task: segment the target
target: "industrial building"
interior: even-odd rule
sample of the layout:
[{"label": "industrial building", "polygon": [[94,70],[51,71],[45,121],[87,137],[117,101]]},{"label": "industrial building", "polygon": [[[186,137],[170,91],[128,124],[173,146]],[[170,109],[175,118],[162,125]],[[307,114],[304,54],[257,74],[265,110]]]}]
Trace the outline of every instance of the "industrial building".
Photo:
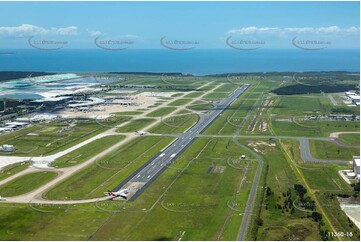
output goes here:
[{"label": "industrial building", "polygon": [[48,97],[46,98],[39,99],[31,101],[30,100],[30,105],[37,105],[35,106],[43,105],[52,106],[60,104],[64,104],[67,101],[73,98],[71,97]]},{"label": "industrial building", "polygon": [[354,156],[353,159],[353,172],[355,175],[355,179],[358,181],[360,181],[360,156]]},{"label": "industrial building", "polygon": [[345,92],[345,95],[348,99],[349,100],[354,104],[356,105],[360,105],[360,95],[356,92],[358,91],[351,90],[347,92]]},{"label": "industrial building", "polygon": [[360,156],[353,156],[352,163],[352,170],[342,170],[340,174],[346,181],[346,183],[347,181],[350,185],[352,180],[357,180],[355,181],[360,182]]},{"label": "industrial building", "polygon": [[68,107],[72,108],[85,107],[92,106],[105,103],[106,101],[104,99],[95,97],[89,97],[88,100],[84,101],[74,101],[68,104]]},{"label": "industrial building", "polygon": [[0,152],[13,152],[15,149],[13,145],[3,144],[5,145],[0,146]]}]

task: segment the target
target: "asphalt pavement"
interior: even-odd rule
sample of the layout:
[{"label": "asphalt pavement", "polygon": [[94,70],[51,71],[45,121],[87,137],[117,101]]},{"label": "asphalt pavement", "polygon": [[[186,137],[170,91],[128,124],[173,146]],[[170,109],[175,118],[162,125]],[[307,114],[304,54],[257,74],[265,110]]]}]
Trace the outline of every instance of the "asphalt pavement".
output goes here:
[{"label": "asphalt pavement", "polygon": [[130,176],[116,187],[112,191],[118,191],[122,189],[128,188],[130,193],[128,199],[131,200],[135,200],[158,176],[170,165],[197,139],[198,135],[205,131],[217,118],[222,112],[228,108],[230,104],[234,101],[241,95],[242,95],[249,86],[249,84],[245,84],[239,88],[228,96],[229,97],[223,99],[205,114],[201,116],[199,122],[178,137],[172,144],[162,151],[158,153]]},{"label": "asphalt pavement", "polygon": [[334,163],[345,164],[349,164],[349,162],[348,161],[336,160],[330,160],[318,159],[316,158],[312,155],[310,150],[309,139],[305,138],[301,138],[299,139],[300,145],[301,157],[304,162],[308,162],[323,163]]}]

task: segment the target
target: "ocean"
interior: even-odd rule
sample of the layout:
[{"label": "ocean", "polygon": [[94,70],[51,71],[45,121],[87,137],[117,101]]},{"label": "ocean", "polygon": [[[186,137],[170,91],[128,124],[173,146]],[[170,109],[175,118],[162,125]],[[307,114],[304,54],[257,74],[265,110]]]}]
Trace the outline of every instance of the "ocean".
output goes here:
[{"label": "ocean", "polygon": [[89,50],[77,50],[65,49],[48,51],[50,50],[25,49],[27,50],[0,50],[0,71],[34,71],[57,72],[156,72],[160,73],[171,72],[179,72],[197,75],[243,72],[258,72],[289,71],[293,72],[314,71],[351,71],[360,72],[360,61],[359,50],[334,50],[330,49],[318,50],[287,49],[279,50],[261,49],[249,51],[244,51],[229,49],[211,49],[213,50],[196,49],[184,51],[180,51],[165,49],[150,49],[146,50],[132,49],[117,51],[113,51],[97,49]]}]

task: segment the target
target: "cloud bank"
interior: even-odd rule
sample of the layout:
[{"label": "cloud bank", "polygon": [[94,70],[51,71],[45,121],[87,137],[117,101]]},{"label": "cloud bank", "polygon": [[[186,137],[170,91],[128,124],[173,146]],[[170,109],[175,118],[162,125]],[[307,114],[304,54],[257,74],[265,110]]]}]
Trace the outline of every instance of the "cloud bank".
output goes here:
[{"label": "cloud bank", "polygon": [[12,27],[0,27],[0,35],[12,37],[27,37],[31,36],[48,35],[59,35],[63,36],[68,35],[77,35],[77,30],[79,29],[75,26],[73,26],[58,28],[53,27],[51,28],[46,28],[33,25],[29,24],[21,24],[23,25]]},{"label": "cloud bank", "polygon": [[290,28],[267,27],[262,27],[248,26],[250,27],[245,27],[238,29],[233,29],[228,31],[227,33],[230,34],[253,35],[272,35],[281,36],[291,34],[359,34],[359,28],[355,27],[341,28],[337,26],[321,27],[316,28],[312,27]]}]

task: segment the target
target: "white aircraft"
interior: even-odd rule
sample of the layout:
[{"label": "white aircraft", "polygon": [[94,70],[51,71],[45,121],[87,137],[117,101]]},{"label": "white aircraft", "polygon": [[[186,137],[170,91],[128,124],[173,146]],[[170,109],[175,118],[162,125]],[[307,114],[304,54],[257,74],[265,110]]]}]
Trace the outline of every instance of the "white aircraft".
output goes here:
[{"label": "white aircraft", "polygon": [[141,131],[140,132],[136,131],[136,133],[142,136],[142,135],[146,135],[150,133],[149,132]]},{"label": "white aircraft", "polygon": [[125,199],[126,201],[127,199],[127,194],[129,193],[129,189],[122,189],[116,192],[109,191],[106,193],[104,194],[107,196],[111,197],[111,199],[118,197],[121,197]]}]

